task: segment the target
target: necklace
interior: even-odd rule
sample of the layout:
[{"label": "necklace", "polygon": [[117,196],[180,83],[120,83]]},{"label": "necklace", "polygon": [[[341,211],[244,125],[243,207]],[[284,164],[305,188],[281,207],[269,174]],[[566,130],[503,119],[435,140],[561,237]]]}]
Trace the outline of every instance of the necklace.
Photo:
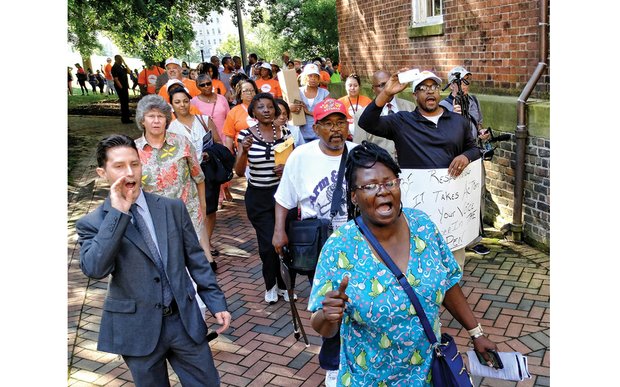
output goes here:
[{"label": "necklace", "polygon": [[267,142],[262,135],[261,131],[258,125],[256,126],[258,137],[259,135],[260,140],[266,144],[271,147],[272,146],[275,144],[277,137],[276,131],[276,127],[274,123],[272,121],[273,137],[273,141],[271,142]]},{"label": "necklace", "polygon": [[276,141],[276,128],[274,123],[272,121],[273,137],[273,141],[271,142],[267,142],[263,137],[260,129],[257,123],[256,128],[256,130],[260,140],[266,144],[265,151],[265,156],[266,160],[270,160],[271,158],[272,149]]}]

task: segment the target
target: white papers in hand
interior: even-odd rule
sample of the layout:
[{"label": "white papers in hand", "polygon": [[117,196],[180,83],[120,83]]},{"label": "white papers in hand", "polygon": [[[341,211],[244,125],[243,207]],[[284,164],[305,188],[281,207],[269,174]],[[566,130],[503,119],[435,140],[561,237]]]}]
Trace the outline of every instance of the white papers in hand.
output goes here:
[{"label": "white papers in hand", "polygon": [[470,374],[475,376],[488,377],[506,380],[517,381],[522,381],[531,378],[528,368],[527,357],[518,352],[497,352],[502,361],[504,368],[502,369],[496,369],[480,363],[474,351],[467,351]]}]

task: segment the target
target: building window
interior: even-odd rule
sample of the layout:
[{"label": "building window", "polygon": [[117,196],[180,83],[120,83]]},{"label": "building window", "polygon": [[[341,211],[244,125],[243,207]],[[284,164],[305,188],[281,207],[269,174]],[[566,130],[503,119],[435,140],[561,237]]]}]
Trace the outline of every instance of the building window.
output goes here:
[{"label": "building window", "polygon": [[203,40],[200,40],[200,44],[202,47],[203,43]]},{"label": "building window", "polygon": [[412,7],[413,11],[412,20],[412,27],[416,27],[428,25],[443,24],[443,0],[412,0]]},{"label": "building window", "polygon": [[208,42],[209,46],[211,43],[211,41],[209,39]]}]

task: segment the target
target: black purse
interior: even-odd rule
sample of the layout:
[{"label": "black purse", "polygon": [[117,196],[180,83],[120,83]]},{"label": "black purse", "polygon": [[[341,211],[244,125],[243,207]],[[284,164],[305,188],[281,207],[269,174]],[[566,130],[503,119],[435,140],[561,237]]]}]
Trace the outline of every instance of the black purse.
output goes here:
[{"label": "black purse", "polygon": [[291,257],[291,261],[289,267],[301,272],[314,271],[316,267],[321,250],[323,246],[333,231],[332,221],[337,213],[342,201],[343,192],[342,187],[342,183],[348,150],[345,144],[340,163],[336,185],[330,210],[330,218],[312,218],[301,220],[294,220],[289,222],[287,234],[288,238],[288,247]]},{"label": "black purse", "polygon": [[395,276],[407,294],[414,307],[426,334],[433,349],[433,357],[431,365],[432,379],[433,385],[439,387],[473,387],[473,382],[465,366],[461,355],[458,351],[457,345],[449,334],[445,333],[441,334],[441,342],[438,342],[422,306],[420,303],[406,277],[383,248],[365,224],[361,216],[358,216],[355,221],[359,229]]},{"label": "black purse", "polygon": [[207,132],[203,138],[203,144],[202,151],[208,153],[210,159],[201,161],[201,168],[205,176],[205,179],[213,184],[218,185],[230,181],[233,177],[233,169],[235,161],[235,158],[228,148],[221,144],[214,141],[213,136],[202,117],[198,115],[196,116]]}]

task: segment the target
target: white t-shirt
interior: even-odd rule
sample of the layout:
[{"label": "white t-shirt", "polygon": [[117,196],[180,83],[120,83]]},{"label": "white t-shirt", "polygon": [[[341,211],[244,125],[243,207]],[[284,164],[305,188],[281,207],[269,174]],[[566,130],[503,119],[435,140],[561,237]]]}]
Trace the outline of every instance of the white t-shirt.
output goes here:
[{"label": "white t-shirt", "polygon": [[[320,140],[318,139],[295,148],[287,160],[279,186],[274,196],[277,203],[286,208],[291,209],[300,206],[301,210],[301,219],[313,218],[313,217],[329,219],[333,193],[335,189],[341,156],[328,156],[319,147]],[[334,218],[333,225],[334,229],[347,222],[346,193],[346,182],[343,175],[343,195],[340,209]],[[349,151],[358,144],[346,141],[346,145]]]},{"label": "white t-shirt", "polygon": [[[182,123],[177,119],[171,122],[167,130],[169,132],[185,136],[189,139],[193,146],[196,152],[197,158],[200,162],[202,159],[203,139],[207,132],[204,127],[201,123],[198,118],[195,117],[192,126],[191,131]],[[208,125],[209,120],[209,116],[202,115],[204,122]]]}]

